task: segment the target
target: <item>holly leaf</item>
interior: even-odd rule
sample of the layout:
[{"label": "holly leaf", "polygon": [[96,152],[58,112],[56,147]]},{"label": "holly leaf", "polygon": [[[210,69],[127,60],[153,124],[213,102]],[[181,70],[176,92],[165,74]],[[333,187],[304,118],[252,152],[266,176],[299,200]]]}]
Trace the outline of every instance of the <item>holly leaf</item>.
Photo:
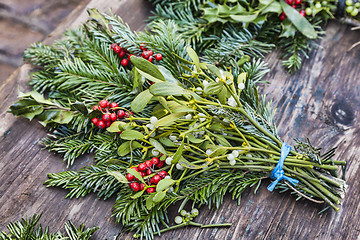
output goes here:
[{"label": "holly leaf", "polygon": [[314,28],[311,23],[296,10],[286,3],[285,2],[284,0],[280,0],[280,3],[283,10],[287,16],[287,17],[296,28],[298,30],[305,36],[308,38],[312,39],[316,39],[317,38],[317,34]]},{"label": "holly leaf", "polygon": [[292,23],[287,19],[285,19],[281,24],[282,30],[281,35],[280,33],[279,37],[286,37],[286,38],[290,37],[294,37],[296,33],[296,29]]},{"label": "holly leaf", "polygon": [[73,110],[77,111],[83,114],[83,115],[87,115],[88,114],[88,110],[84,103],[76,101],[75,103],[70,104],[70,108]]}]

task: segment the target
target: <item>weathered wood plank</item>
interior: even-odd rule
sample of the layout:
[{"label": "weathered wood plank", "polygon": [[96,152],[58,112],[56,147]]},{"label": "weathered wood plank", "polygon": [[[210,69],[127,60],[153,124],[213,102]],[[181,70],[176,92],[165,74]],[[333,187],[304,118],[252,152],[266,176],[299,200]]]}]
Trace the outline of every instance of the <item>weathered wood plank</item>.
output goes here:
[{"label": "weathered wood plank", "polygon": [[[312,52],[309,60],[306,61],[301,71],[290,77],[282,68],[276,54],[271,54],[267,59],[273,71],[266,78],[273,83],[262,88],[278,109],[277,121],[281,136],[289,143],[293,143],[292,138],[309,136],[313,143],[326,149],[340,144],[336,158],[350,160],[346,177],[350,186],[342,208],[338,213],[327,211],[321,218],[316,214],[322,207],[306,201],[295,202],[295,198],[288,194],[270,193],[264,187],[270,182],[265,182],[257,195],[247,190],[239,207],[228,196],[218,211],[202,208],[200,216],[196,220],[203,223],[233,222],[233,227],[226,229],[209,229],[187,228],[166,233],[160,239],[295,239],[354,239],[358,237],[359,222],[358,199],[360,186],[356,180],[359,170],[357,160],[359,142],[357,138],[359,131],[359,82],[360,70],[359,65],[360,55],[358,50],[346,53],[351,44],[360,39],[360,32],[350,32],[349,27],[333,22],[327,27],[327,36],[319,43],[322,47]],[[15,220],[22,216],[44,211],[42,222],[60,228],[67,219],[71,219],[76,223],[84,222],[89,226],[96,225],[101,228],[94,239],[112,239],[120,233],[118,239],[131,239],[132,234],[121,233],[121,226],[114,223],[111,213],[112,200],[100,201],[93,195],[77,200],[64,199],[67,192],[60,189],[46,189],[42,184],[46,178],[46,173],[63,171],[65,167],[60,158],[40,149],[37,143],[46,133],[38,123],[20,119],[15,119],[9,114],[5,114],[6,109],[16,98],[17,84],[25,90],[30,65],[24,65],[0,86],[0,113],[4,121],[0,128],[0,182],[0,231],[7,222]],[[148,15],[148,6],[145,1],[119,1],[85,1],[48,37],[47,44],[59,37],[65,28],[76,26],[87,18],[84,8],[95,7],[105,11],[110,6],[135,29],[144,27],[142,20]],[[71,169],[77,169],[87,164],[90,159],[85,158]],[[175,217],[176,213],[172,211],[171,218]]]}]

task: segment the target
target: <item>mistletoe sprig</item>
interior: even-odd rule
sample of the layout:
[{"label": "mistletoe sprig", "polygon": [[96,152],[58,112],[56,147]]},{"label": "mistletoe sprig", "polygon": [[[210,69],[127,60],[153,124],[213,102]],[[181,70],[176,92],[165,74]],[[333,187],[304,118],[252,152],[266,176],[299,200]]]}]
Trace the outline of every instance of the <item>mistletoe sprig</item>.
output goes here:
[{"label": "mistletoe sprig", "polygon": [[[67,32],[67,37],[52,46],[35,45],[25,52],[25,57],[38,66],[37,72],[33,73],[31,83],[36,92],[20,95],[21,99],[10,108],[10,112],[20,116],[43,121],[50,127],[49,137],[43,140],[43,144],[51,151],[63,154],[64,160],[71,164],[80,156],[89,152],[94,153],[94,164],[76,171],[68,171],[50,174],[45,184],[49,187],[62,187],[69,190],[68,197],[82,197],[93,191],[104,200],[116,194],[114,217],[139,238],[152,239],[154,235],[172,229],[189,225],[201,227],[211,227],[191,221],[196,214],[182,211],[187,202],[199,205],[220,206],[226,193],[230,193],[234,199],[239,201],[243,191],[250,187],[259,188],[263,180],[270,177],[281,156],[283,143],[277,134],[271,103],[264,100],[257,91],[257,85],[268,70],[262,61],[242,55],[236,59],[228,56],[222,60],[227,67],[215,66],[210,60],[215,54],[200,59],[195,51],[186,45],[183,35],[178,35],[178,26],[173,22],[158,22],[150,33],[133,33],[119,18],[91,11],[93,19],[77,30]],[[275,186],[282,191],[290,191],[297,196],[318,203],[323,203],[337,211],[346,190],[346,182],[337,176],[338,166],[344,166],[347,162],[332,160],[334,150],[323,154],[309,143],[299,142],[284,161],[283,171],[285,176],[297,180],[297,185],[282,180]],[[177,202],[181,203],[179,210],[183,217],[177,226],[169,226],[167,208]],[[142,57],[140,47],[145,46],[162,55],[162,59],[154,64]],[[124,65],[120,56],[111,47],[115,43],[127,51],[131,63]],[[247,51],[259,52],[249,45]]]}]

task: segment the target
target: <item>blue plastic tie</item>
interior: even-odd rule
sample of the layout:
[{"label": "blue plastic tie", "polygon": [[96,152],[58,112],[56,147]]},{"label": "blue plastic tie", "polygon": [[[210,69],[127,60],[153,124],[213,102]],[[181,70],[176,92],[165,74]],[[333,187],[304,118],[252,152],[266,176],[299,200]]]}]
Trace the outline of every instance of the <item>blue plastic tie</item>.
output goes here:
[{"label": "blue plastic tie", "polygon": [[279,181],[280,181],[283,179],[289,182],[295,186],[295,185],[299,183],[299,181],[290,177],[284,175],[284,171],[283,168],[284,162],[287,156],[290,152],[291,150],[291,146],[290,146],[285,143],[283,143],[281,149],[281,155],[279,160],[276,166],[273,170],[271,174],[271,179],[275,180],[267,187],[268,190],[272,192]]}]

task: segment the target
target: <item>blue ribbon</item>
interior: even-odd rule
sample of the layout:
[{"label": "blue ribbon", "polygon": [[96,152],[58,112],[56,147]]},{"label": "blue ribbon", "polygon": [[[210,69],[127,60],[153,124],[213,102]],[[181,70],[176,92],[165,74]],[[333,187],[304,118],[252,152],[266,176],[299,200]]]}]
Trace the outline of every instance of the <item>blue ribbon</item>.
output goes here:
[{"label": "blue ribbon", "polygon": [[267,187],[268,190],[272,192],[279,181],[283,180],[282,179],[286,180],[295,186],[295,185],[299,183],[299,181],[297,180],[284,175],[284,171],[283,168],[284,162],[287,156],[291,150],[291,146],[290,146],[285,143],[283,143],[281,149],[281,155],[279,160],[276,166],[273,170],[271,174],[271,179],[275,180]]}]

